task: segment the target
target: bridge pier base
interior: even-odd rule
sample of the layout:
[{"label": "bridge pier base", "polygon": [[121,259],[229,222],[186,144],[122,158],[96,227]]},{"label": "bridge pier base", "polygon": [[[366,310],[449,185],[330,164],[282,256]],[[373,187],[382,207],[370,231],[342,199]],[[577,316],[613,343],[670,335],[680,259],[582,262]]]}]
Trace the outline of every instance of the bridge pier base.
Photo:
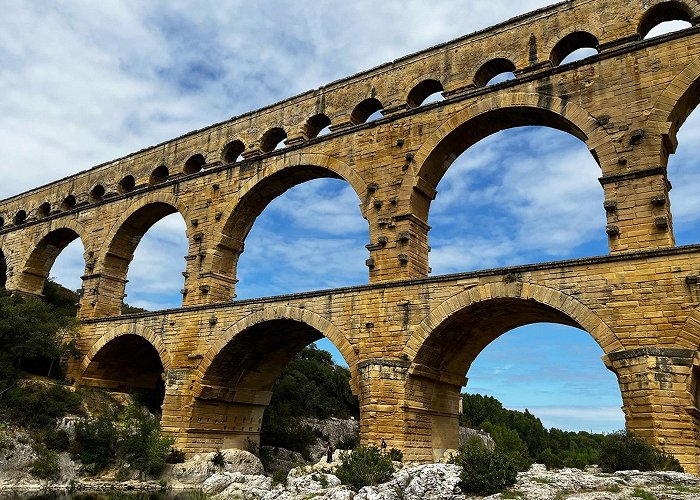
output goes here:
[{"label": "bridge pier base", "polygon": [[372,359],[359,363],[361,394],[361,442],[365,445],[380,445],[382,437],[386,440],[388,448],[396,448],[402,451],[406,462],[432,463],[440,459],[446,451],[459,448],[459,412],[460,390],[464,383],[464,377],[440,377],[414,366],[408,360]]},{"label": "bridge pier base", "polygon": [[697,408],[697,398],[691,388],[696,386],[693,365],[695,351],[688,349],[662,348],[640,348],[631,350],[614,352],[602,357],[607,366],[616,373],[622,394],[627,430],[656,444],[666,452],[676,457],[687,472],[697,474],[700,470],[700,427],[700,412]]}]

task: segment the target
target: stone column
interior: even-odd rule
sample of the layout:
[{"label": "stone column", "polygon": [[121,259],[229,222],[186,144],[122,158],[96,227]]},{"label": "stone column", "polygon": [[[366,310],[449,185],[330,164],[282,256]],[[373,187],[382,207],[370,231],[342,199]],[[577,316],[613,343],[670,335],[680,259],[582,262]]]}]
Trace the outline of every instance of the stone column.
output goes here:
[{"label": "stone column", "polygon": [[362,445],[378,445],[384,437],[389,448],[401,449],[406,461],[430,463],[440,459],[446,450],[459,448],[459,409],[460,389],[464,384],[464,377],[451,377],[425,367],[412,366],[409,361],[385,359],[369,359],[358,364],[361,412],[360,427]]},{"label": "stone column", "polygon": [[644,347],[630,350],[614,352],[602,357],[607,367],[616,373],[622,394],[627,429],[637,435],[649,440],[677,458],[688,473],[696,473],[700,471],[699,453],[698,414],[697,403],[694,395],[690,391],[689,377],[691,376],[695,351],[687,349]]},{"label": "stone column", "polygon": [[599,179],[605,191],[604,207],[607,217],[606,231],[609,239],[609,246],[611,253],[675,246],[669,196],[670,184],[667,179],[665,167],[651,167],[613,175],[605,175]]}]

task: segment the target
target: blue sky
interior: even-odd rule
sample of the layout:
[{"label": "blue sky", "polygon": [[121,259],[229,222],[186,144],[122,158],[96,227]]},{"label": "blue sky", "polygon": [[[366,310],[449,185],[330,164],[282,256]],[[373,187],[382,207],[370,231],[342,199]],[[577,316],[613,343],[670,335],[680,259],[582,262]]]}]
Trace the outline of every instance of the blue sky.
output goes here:
[{"label": "blue sky", "polygon": [[[198,2],[196,8],[183,1],[84,1],[57,4],[35,1],[5,3],[0,24],[0,94],[1,198],[5,197],[210,124],[554,2],[543,0],[474,0],[468,6],[459,1],[345,2]],[[599,168],[582,142],[562,132],[543,128],[521,128],[494,134],[469,149],[454,163],[441,182],[430,214],[433,275],[608,253]],[[367,283],[367,225],[360,215],[357,196],[344,181],[326,179],[300,185],[272,202],[253,227],[238,267],[238,297],[243,298]],[[613,431],[624,425],[616,379],[600,362],[601,350],[584,331],[554,325],[533,325],[509,332],[487,347],[470,369],[468,391],[496,395],[506,407],[531,410],[548,425],[573,430]],[[176,214],[161,221],[143,239],[130,266],[127,303],[155,310],[180,305],[186,247],[183,221]],[[691,148],[700,141],[700,112],[693,114],[679,134],[680,147],[670,162],[671,198],[678,244],[695,243],[700,225],[700,199],[692,193],[700,178],[699,162]],[[70,288],[79,288],[83,266],[81,245],[76,242],[61,254],[50,274]]]}]

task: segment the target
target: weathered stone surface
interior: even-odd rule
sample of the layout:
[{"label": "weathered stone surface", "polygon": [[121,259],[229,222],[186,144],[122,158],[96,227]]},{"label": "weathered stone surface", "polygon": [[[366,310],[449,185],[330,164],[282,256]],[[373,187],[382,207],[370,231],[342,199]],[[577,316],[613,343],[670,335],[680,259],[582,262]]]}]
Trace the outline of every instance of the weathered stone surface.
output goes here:
[{"label": "weathered stone surface", "polygon": [[396,473],[390,481],[381,485],[362,488],[354,499],[358,500],[446,500],[464,498],[458,485],[461,468],[455,465],[445,464],[428,464],[404,469]]},{"label": "weathered stone surface", "polygon": [[201,485],[211,476],[216,474],[231,473],[229,474],[237,473],[243,475],[261,475],[265,472],[259,459],[254,455],[244,450],[232,449],[228,450],[221,450],[225,463],[222,468],[211,462],[215,452],[196,455],[191,459],[179,464],[175,464],[171,473],[172,479],[179,483],[186,484]]},{"label": "weathered stone surface", "polygon": [[[58,254],[78,237],[85,246],[79,349],[86,355],[69,367],[69,376],[82,385],[152,389],[166,380],[162,424],[188,456],[221,448],[244,448],[259,441],[260,425],[276,376],[292,355],[322,335],[332,340],[348,363],[361,408],[360,433],[363,444],[378,444],[383,437],[409,461],[429,463],[458,446],[459,392],[465,381],[465,371],[484,346],[511,328],[538,321],[575,325],[589,332],[605,353],[604,360],[619,380],[628,428],[675,455],[688,471],[700,472],[697,356],[700,339],[699,289],[700,247],[675,248],[667,171],[668,156],[675,150],[677,130],[700,99],[700,33],[696,27],[653,40],[641,40],[650,28],[667,19],[680,18],[698,24],[700,1],[575,0],[554,5],[345,79],[276,104],[141,151],[0,202],[0,251],[7,261],[7,289],[38,296]],[[600,234],[606,231],[611,255],[562,263],[548,263],[429,278],[429,210],[446,167],[468,147],[492,133],[527,124],[561,129],[584,141],[600,166],[605,203],[601,208]],[[368,286],[231,303],[237,282],[236,267],[250,227],[274,197],[297,184],[318,177],[344,178],[356,193],[368,231]],[[181,309],[119,317],[131,258],[147,228],[175,211],[183,215],[189,244]],[[598,46],[598,56],[559,66],[570,50]],[[517,77],[500,85],[486,86],[487,80],[505,66]],[[421,107],[427,92],[442,92],[446,100]],[[366,124],[367,112],[382,108],[382,119]],[[331,133],[317,138],[318,126],[331,124]],[[285,148],[274,148],[286,136]]]}]

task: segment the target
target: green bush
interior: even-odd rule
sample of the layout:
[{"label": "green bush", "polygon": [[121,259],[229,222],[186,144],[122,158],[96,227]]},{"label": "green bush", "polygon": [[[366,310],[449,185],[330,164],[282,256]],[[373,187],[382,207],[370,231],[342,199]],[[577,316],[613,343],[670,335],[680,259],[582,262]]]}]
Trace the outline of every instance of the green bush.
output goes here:
[{"label": "green bush", "polygon": [[517,468],[511,457],[507,454],[498,451],[490,452],[479,439],[473,439],[461,447],[456,455],[452,458],[451,462],[462,467],[462,472],[460,476],[460,486],[467,493],[472,493],[482,495],[489,495],[497,493],[513,485],[517,478]]},{"label": "green bush", "polygon": [[58,419],[68,414],[75,414],[81,412],[82,399],[80,395],[58,384],[54,384],[48,387],[38,384],[32,384],[21,387],[14,387],[5,392],[0,402],[0,407],[3,407],[10,420],[16,424],[33,429],[41,429],[54,428]]},{"label": "green bush", "polygon": [[34,448],[38,456],[32,465],[31,473],[36,476],[43,479],[57,479],[60,475],[60,467],[58,461],[58,454],[55,452],[44,447],[44,446],[39,445]]},{"label": "green bush", "polygon": [[116,455],[116,451],[117,432],[112,422],[112,418],[108,415],[104,415],[99,418],[90,422],[80,422],[76,427],[76,444],[75,455],[77,455],[82,463],[86,471],[96,472],[103,469],[115,461]]},{"label": "green bush", "polygon": [[67,432],[63,430],[59,430],[52,428],[46,428],[35,432],[34,437],[35,441],[41,443],[49,449],[56,451],[65,451],[69,449],[69,444],[70,440]]},{"label": "green bush", "polygon": [[185,452],[177,448],[171,447],[169,452],[165,459],[165,463],[172,464],[183,463],[185,460]]},{"label": "green bush", "polygon": [[395,448],[391,448],[388,453],[388,456],[392,462],[402,462],[403,460],[403,455],[402,451]]},{"label": "green bush", "polygon": [[373,446],[368,447],[357,447],[351,452],[341,453],[341,463],[336,469],[335,474],[343,483],[356,490],[366,486],[372,486],[389,480],[393,472],[393,465],[389,456],[382,454],[378,447]]},{"label": "green bush", "polygon": [[157,475],[163,468],[167,457],[174,442],[173,438],[169,436],[164,436],[161,432],[159,421],[139,406],[129,405],[122,410],[118,417],[117,445],[119,456],[131,464],[134,468],[147,475]]},{"label": "green bush", "polygon": [[608,435],[602,444],[600,462],[601,469],[606,472],[613,472],[621,470],[633,470],[648,471],[661,470],[684,471],[677,459],[665,453],[654,445],[643,439],[634,435],[630,432],[621,431],[616,433]]},{"label": "green bush", "polygon": [[220,449],[217,448],[214,454],[211,459],[212,464],[220,468],[223,468],[226,462],[225,463],[225,458],[223,454]]}]

